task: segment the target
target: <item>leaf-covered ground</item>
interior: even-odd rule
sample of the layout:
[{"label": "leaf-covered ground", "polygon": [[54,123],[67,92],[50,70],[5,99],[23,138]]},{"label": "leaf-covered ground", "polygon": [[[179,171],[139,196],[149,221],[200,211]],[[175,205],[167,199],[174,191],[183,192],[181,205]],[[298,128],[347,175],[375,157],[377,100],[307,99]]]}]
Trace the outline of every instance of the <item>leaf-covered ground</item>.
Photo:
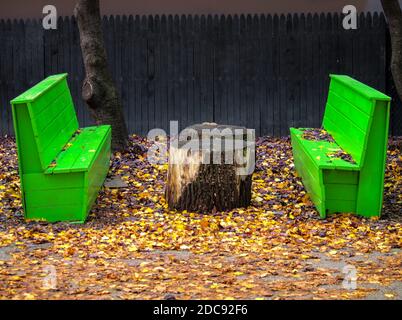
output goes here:
[{"label": "leaf-covered ground", "polygon": [[[252,204],[249,208],[211,214],[198,214],[187,212],[169,212],[163,197],[166,166],[149,165],[145,156],[137,156],[141,146],[148,148],[149,144],[140,138],[132,136],[130,153],[114,156],[110,177],[120,177],[127,184],[127,188],[105,188],[101,193],[87,223],[83,225],[62,223],[24,222],[22,213],[15,144],[11,138],[2,138],[0,147],[0,298],[11,299],[227,299],[245,298],[250,299],[335,299],[367,298],[401,299],[402,263],[401,243],[402,191],[402,159],[397,140],[390,140],[385,186],[384,216],[380,219],[368,219],[346,214],[332,216],[325,220],[320,219],[294,170],[289,139],[260,138],[258,142],[257,169],[253,178]],[[344,290],[345,278],[354,273],[343,273],[345,265],[356,269],[357,285],[355,290]]]}]

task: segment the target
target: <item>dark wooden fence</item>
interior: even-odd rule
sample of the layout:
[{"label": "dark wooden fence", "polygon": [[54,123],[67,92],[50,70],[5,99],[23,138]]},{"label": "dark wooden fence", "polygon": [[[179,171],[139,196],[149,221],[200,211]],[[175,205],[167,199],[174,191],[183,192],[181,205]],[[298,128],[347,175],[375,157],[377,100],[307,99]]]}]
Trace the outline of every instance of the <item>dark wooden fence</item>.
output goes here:
[{"label": "dark wooden fence", "polygon": [[[386,25],[383,16],[376,14],[360,14],[357,30],[343,30],[342,25],[342,16],[335,14],[308,15],[186,16],[121,16],[103,18],[104,35],[111,69],[122,98],[127,123],[131,133],[145,134],[152,128],[168,129],[169,120],[178,120],[182,128],[195,122],[212,121],[222,123],[243,125],[256,129],[259,135],[287,135],[289,126],[306,127],[318,127],[321,123],[329,83],[328,74],[333,73],[348,74],[382,91],[394,93],[388,65],[389,57],[389,44]],[[84,75],[76,19],[67,17],[59,20],[58,30],[43,31],[40,21],[0,21],[0,97],[1,109],[0,134],[13,134],[9,100],[50,74],[69,72],[69,83],[81,125],[89,125],[91,121],[80,94],[81,85]],[[401,111],[394,107],[391,128],[392,135],[402,134]]]}]

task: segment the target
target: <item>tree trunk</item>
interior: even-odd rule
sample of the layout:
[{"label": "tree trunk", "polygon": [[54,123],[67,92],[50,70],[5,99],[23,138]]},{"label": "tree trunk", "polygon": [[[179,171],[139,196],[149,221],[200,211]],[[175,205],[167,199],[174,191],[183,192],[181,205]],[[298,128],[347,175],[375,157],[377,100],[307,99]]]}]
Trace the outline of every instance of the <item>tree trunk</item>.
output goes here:
[{"label": "tree trunk", "polygon": [[391,40],[392,51],[391,66],[391,70],[396,88],[399,96],[402,101],[402,11],[398,0],[381,0],[382,6],[386,17],[388,22],[389,29]]},{"label": "tree trunk", "polygon": [[[252,172],[250,168],[255,160],[255,148],[245,145],[241,148],[224,148],[225,140],[221,141],[219,150],[209,144],[199,144],[200,148],[190,151],[184,147],[188,140],[181,141],[177,136],[171,141],[167,182],[165,194],[170,209],[187,210],[194,212],[208,213],[216,211],[229,210],[240,207],[246,207],[250,204],[251,198]],[[244,139],[246,128],[227,126],[221,126],[206,123],[186,128],[194,130],[191,139],[195,136],[201,140],[204,129],[218,128],[219,130],[236,128],[243,130],[240,139]],[[209,137],[213,140],[216,136],[215,132]],[[231,157],[232,161],[226,161]]]},{"label": "tree trunk", "polygon": [[82,91],[83,98],[86,102],[97,125],[108,124],[112,126],[112,146],[113,150],[118,151],[124,150],[127,145],[128,138],[128,134],[122,110],[121,102],[108,67],[106,51],[104,45],[99,4],[99,0],[79,0],[75,7],[75,15],[77,20],[80,36],[80,42],[86,74],[83,84]]}]

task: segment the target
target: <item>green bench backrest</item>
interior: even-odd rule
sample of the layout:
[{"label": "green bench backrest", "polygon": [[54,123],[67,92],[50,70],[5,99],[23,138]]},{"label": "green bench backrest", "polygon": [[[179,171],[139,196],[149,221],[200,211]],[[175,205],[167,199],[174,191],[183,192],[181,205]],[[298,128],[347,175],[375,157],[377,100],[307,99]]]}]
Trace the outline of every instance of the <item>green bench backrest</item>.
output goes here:
[{"label": "green bench backrest", "polygon": [[[19,127],[17,140],[23,140],[32,139],[29,135],[33,133],[33,137],[40,162],[40,167],[44,170],[49,166],[62,149],[67,143],[78,128],[78,122],[73,103],[66,79],[67,74],[62,74],[49,77],[11,101],[13,109],[14,124]],[[24,111],[18,108],[28,109],[24,117]],[[17,119],[20,113],[20,117],[25,119]],[[22,154],[25,150],[20,151]]]},{"label": "green bench backrest", "polygon": [[330,75],[331,79],[327,102],[323,122],[323,126],[334,138],[337,143],[347,152],[351,154],[353,158],[359,165],[363,164],[369,136],[376,108],[380,104],[384,104],[384,101],[390,101],[389,97],[378,91],[348,76],[342,75]]}]

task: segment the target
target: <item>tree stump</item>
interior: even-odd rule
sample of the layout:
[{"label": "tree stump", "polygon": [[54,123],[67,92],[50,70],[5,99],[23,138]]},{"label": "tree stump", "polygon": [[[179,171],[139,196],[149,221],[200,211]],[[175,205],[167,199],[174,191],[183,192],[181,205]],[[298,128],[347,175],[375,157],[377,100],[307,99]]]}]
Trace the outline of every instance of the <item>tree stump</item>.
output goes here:
[{"label": "tree stump", "polygon": [[254,130],[248,130],[243,127],[228,126],[211,123],[204,123],[191,126],[184,130],[178,136],[171,138],[167,182],[165,194],[170,209],[185,210],[205,213],[228,210],[240,207],[246,207],[250,204],[251,198],[252,175],[255,163],[255,141]]}]

